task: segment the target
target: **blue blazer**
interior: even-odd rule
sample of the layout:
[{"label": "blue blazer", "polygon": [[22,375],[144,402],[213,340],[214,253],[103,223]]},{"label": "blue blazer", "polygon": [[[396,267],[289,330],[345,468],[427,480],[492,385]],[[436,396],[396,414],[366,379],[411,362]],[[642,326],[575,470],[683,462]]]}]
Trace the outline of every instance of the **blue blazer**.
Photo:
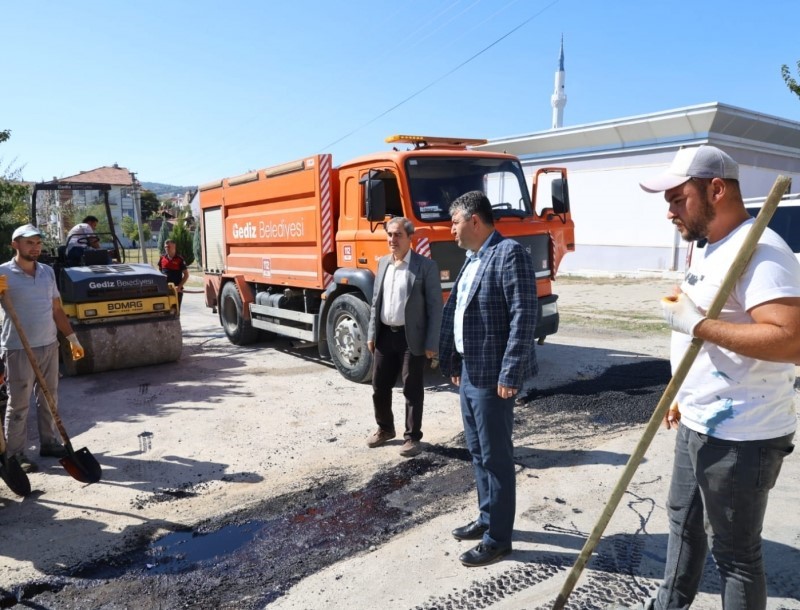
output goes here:
[{"label": "blue blazer", "polygon": [[[412,250],[409,261],[408,272],[407,298],[404,309],[406,341],[410,352],[417,356],[424,355],[426,350],[437,351],[442,311],[442,292],[438,266],[435,261],[421,255]],[[392,259],[392,254],[380,258],[375,282],[368,329],[368,340],[375,342],[382,323],[380,313],[382,309],[383,285],[386,271]]]},{"label": "blue blazer", "polygon": [[[481,256],[480,263],[469,293],[463,323],[463,362],[473,386],[484,388],[495,387],[499,384],[516,389],[521,389],[523,382],[538,372],[534,348],[538,306],[534,266],[529,253],[515,240],[505,238],[495,231],[490,237],[487,246]],[[463,273],[463,266],[443,310],[439,352],[440,366],[443,374],[448,377],[461,376],[462,356],[456,351],[454,343],[454,320],[459,279]]]}]

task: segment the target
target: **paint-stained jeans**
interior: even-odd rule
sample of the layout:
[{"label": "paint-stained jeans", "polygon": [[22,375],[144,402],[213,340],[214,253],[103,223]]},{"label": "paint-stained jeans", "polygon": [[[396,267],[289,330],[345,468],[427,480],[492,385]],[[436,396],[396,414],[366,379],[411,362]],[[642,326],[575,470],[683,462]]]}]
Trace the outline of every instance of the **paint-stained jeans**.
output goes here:
[{"label": "paint-stained jeans", "polygon": [[[27,355],[23,349],[5,351],[3,356],[5,364],[5,373],[8,392],[8,401],[5,425],[8,456],[24,452],[27,445],[27,429],[29,405],[32,392],[35,396],[37,407],[37,423],[40,444],[60,444],[61,438],[41,387],[40,387]],[[59,363],[58,342],[51,345],[31,348],[54,401],[57,402]]]},{"label": "paint-stained jeans", "polygon": [[784,458],[793,451],[793,434],[779,438],[746,442],[726,441],[695,432],[681,425],[677,433],[673,470],[668,500],[668,512],[670,528],[664,581],[660,586],[655,600],[645,606],[659,610],[688,609],[694,600],[702,576],[709,545],[720,575],[722,604],[725,610],[765,610],[767,596],[762,551],[761,532],[770,489],[774,487]]}]

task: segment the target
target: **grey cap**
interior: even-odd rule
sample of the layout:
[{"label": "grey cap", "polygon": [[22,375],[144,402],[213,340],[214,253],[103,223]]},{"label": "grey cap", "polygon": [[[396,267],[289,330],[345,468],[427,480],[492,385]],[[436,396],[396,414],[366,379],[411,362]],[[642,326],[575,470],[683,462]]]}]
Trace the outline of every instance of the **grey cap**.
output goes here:
[{"label": "grey cap", "polygon": [[12,235],[12,241],[22,237],[42,236],[43,235],[38,228],[31,224],[26,224],[15,229]]},{"label": "grey cap", "polygon": [[739,180],[739,166],[727,153],[713,146],[705,145],[700,147],[690,148],[683,148],[678,151],[669,168],[663,173],[640,183],[641,189],[653,193],[665,191],[680,185],[692,178],[711,178],[734,179]]}]

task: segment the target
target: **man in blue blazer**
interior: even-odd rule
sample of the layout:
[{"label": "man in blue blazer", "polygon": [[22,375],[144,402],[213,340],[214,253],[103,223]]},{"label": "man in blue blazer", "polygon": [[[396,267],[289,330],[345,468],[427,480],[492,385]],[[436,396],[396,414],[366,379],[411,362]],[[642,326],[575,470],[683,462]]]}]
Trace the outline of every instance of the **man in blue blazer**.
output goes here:
[{"label": "man in blue blazer", "polygon": [[399,453],[405,457],[413,457],[421,452],[420,442],[424,395],[423,375],[426,358],[433,358],[437,353],[442,311],[442,292],[437,263],[411,250],[411,237],[415,226],[406,218],[396,217],[385,223],[390,254],[379,260],[368,329],[368,348],[374,355],[373,382],[373,404],[378,430],[366,440],[369,448],[379,447],[396,436],[392,407],[392,391],[399,373],[402,373],[403,391],[406,402],[404,442]]},{"label": "man in blue blazer", "polygon": [[537,366],[534,352],[537,303],[535,272],[530,254],[517,242],[503,237],[495,231],[491,203],[482,191],[471,191],[457,198],[451,205],[452,231],[459,246],[467,251],[467,257],[444,308],[439,349],[441,370],[458,387],[467,448],[471,453],[477,484],[479,515],[475,521],[452,531],[457,540],[481,540],[478,545],[460,556],[460,562],[469,567],[484,566],[510,553],[515,511],[515,472],[512,436],[514,399],[526,379],[536,374]]}]

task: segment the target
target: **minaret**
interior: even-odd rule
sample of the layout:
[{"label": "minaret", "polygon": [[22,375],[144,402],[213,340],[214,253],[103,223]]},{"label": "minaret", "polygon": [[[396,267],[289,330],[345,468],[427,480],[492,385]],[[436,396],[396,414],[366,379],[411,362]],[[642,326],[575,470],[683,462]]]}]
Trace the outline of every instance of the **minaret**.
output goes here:
[{"label": "minaret", "polygon": [[554,92],[551,98],[551,104],[553,108],[552,121],[552,128],[554,129],[563,127],[563,111],[567,101],[567,97],[565,93],[564,49],[563,40],[563,33],[562,35],[558,69],[555,74],[555,85]]}]

